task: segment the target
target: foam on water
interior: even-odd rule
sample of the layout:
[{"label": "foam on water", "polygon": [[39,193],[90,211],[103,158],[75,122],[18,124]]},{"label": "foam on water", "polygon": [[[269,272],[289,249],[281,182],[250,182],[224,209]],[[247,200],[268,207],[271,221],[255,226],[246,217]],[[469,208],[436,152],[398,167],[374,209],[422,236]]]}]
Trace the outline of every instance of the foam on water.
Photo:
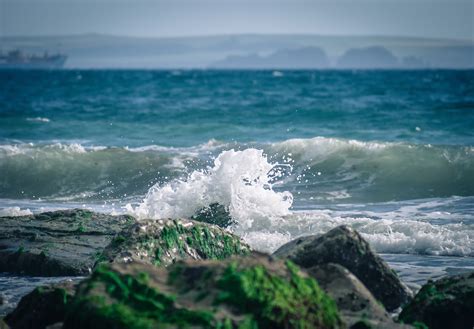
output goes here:
[{"label": "foam on water", "polygon": [[350,225],[360,232],[370,243],[377,252],[386,253],[415,254],[453,256],[474,256],[474,225],[461,223],[438,225],[419,220],[401,219],[392,220],[377,218],[363,217],[361,213],[352,212],[354,218],[327,210],[295,212],[278,222],[274,222],[272,226],[259,231],[246,232],[243,237],[250,245],[259,250],[272,252],[282,244],[302,235],[322,234],[339,225]]},{"label": "foam on water", "polygon": [[214,161],[213,166],[205,170],[196,170],[185,179],[177,179],[163,185],[157,184],[150,189],[142,203],[138,207],[127,206],[128,212],[140,218],[163,218],[190,217],[199,210],[213,203],[218,203],[226,207],[236,222],[235,229],[248,228],[258,225],[263,221],[270,221],[274,218],[279,218],[290,213],[289,209],[293,200],[292,194],[288,192],[275,192],[272,187],[275,179],[281,174],[277,164],[271,164],[261,150],[253,149],[248,149],[241,151],[230,150],[222,152]]},{"label": "foam on water", "polygon": [[33,214],[30,209],[26,208],[27,209],[21,209],[20,207],[16,206],[14,207],[6,207],[2,209],[0,209],[0,217],[5,216],[12,216],[10,217],[23,216],[31,215]]}]

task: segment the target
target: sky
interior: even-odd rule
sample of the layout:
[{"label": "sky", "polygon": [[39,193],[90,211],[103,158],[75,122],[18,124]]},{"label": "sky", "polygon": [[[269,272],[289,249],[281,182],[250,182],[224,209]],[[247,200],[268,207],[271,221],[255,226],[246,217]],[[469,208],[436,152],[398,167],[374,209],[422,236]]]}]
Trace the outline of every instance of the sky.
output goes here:
[{"label": "sky", "polygon": [[259,34],[291,34],[296,33],[334,35],[393,35],[444,38],[474,39],[474,0],[92,0],[0,0],[0,36],[61,35],[91,33],[148,37],[160,37],[254,33]]}]

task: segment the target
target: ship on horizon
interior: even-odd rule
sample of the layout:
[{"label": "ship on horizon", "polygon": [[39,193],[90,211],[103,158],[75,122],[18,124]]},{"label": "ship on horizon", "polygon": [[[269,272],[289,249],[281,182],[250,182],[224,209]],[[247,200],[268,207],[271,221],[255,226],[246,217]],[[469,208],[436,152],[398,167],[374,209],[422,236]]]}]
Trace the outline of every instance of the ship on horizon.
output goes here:
[{"label": "ship on horizon", "polygon": [[5,53],[0,52],[0,69],[59,69],[63,67],[67,59],[67,55],[57,53],[59,54],[49,55],[46,51],[42,56],[34,55],[36,54],[29,55],[24,53],[20,50],[16,49],[17,50],[12,50],[4,54]]}]

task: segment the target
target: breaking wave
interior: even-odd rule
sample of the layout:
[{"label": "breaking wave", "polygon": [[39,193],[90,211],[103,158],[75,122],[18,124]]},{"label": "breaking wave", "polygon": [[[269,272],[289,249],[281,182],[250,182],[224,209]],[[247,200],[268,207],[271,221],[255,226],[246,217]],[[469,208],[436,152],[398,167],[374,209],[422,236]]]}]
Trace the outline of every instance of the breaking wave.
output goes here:
[{"label": "breaking wave", "polygon": [[213,166],[206,169],[195,171],[185,179],[178,179],[163,185],[155,185],[148,192],[143,202],[135,208],[130,205],[126,207],[131,213],[139,218],[169,218],[190,217],[203,208],[215,203],[224,205],[238,225],[238,228],[247,229],[261,222],[291,214],[289,210],[294,199],[290,192],[274,192],[273,187],[273,181],[281,176],[280,165],[269,163],[262,150],[249,148],[242,151],[231,150],[222,152],[214,161]]},{"label": "breaking wave", "polygon": [[[353,226],[363,234],[377,251],[385,253],[402,253],[457,256],[474,256],[474,151],[472,147],[369,142],[316,137],[311,139],[295,139],[274,143],[224,143],[212,140],[205,144],[183,148],[152,145],[137,148],[94,146],[73,143],[41,145],[27,144],[0,145],[0,199],[17,200],[16,204],[5,202],[3,213],[10,215],[23,215],[45,206],[44,199],[56,208],[63,203],[69,205],[74,203],[100,211],[100,200],[110,201],[115,212],[115,204],[140,218],[189,217],[210,204],[218,203],[226,207],[235,222],[231,229],[258,250],[272,251],[287,241],[302,235],[323,233],[338,225],[345,224]],[[25,201],[22,208],[18,208],[19,200],[35,200],[30,203]]]},{"label": "breaking wave", "polygon": [[[167,184],[186,177],[196,170],[205,170],[223,152],[232,149],[239,151],[250,149],[261,150],[269,162],[289,165],[282,180],[274,187],[276,191],[291,191],[295,197],[295,206],[303,203],[376,202],[441,197],[474,195],[474,148],[469,146],[451,146],[372,142],[317,137],[310,139],[294,139],[273,143],[226,143],[212,140],[207,143],[191,147],[169,147],[154,145],[133,148],[125,147],[87,146],[78,143],[30,144],[12,144],[0,145],[0,198],[61,198],[74,196],[88,200],[142,195],[155,183]],[[245,161],[259,161],[256,159],[246,159]]]}]

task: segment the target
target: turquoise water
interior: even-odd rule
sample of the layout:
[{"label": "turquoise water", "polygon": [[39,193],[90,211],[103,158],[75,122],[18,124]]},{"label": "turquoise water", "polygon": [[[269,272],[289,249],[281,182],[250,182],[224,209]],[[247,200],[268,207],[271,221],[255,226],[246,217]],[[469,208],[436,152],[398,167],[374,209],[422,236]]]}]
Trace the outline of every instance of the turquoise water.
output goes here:
[{"label": "turquoise water", "polygon": [[0,213],[5,214],[22,214],[60,208],[83,207],[114,213],[129,212],[139,217],[187,216],[197,209],[211,202],[220,202],[228,207],[237,222],[233,230],[258,250],[271,251],[296,236],[324,232],[337,225],[346,224],[356,227],[410,282],[417,284],[429,277],[423,270],[429,263],[443,273],[474,267],[474,71],[156,71],[122,70],[114,71],[0,71]]}]

